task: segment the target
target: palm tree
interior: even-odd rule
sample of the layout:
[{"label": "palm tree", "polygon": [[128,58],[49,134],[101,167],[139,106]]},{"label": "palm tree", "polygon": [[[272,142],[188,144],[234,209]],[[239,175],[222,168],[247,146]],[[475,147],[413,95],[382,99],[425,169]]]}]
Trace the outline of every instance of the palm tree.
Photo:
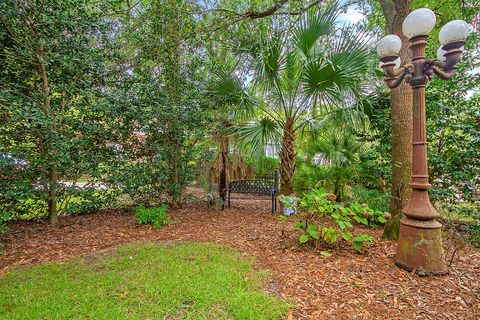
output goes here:
[{"label": "palm tree", "polygon": [[361,161],[360,156],[369,151],[369,144],[358,140],[351,131],[347,129],[343,130],[338,130],[338,128],[329,128],[317,139],[308,144],[307,152],[311,158],[320,154],[329,162],[327,173],[328,179],[333,189],[333,193],[337,196],[336,201],[340,202],[343,200],[345,192],[345,185],[360,174],[361,166],[360,168]]},{"label": "palm tree", "polygon": [[233,132],[241,142],[248,143],[252,152],[262,152],[264,144],[278,141],[281,145],[279,154],[281,162],[280,170],[281,194],[292,194],[292,183],[295,170],[295,141],[299,135],[308,134],[313,135],[332,114],[347,114],[362,93],[370,66],[370,50],[367,33],[350,27],[336,29],[336,22],[339,12],[337,4],[313,7],[300,19],[292,31],[282,32],[271,31],[267,34],[255,35],[239,43],[236,49],[240,59],[252,68],[251,81],[241,81],[232,73],[218,76],[213,94],[234,108],[238,108],[251,114],[252,108],[256,109],[256,123],[248,122],[233,127]]}]

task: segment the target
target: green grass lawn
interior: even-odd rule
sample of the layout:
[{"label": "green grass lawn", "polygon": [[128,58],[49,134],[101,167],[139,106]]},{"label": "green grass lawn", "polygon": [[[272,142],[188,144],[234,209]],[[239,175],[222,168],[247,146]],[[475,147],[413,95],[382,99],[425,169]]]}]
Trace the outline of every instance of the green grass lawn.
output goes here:
[{"label": "green grass lawn", "polygon": [[262,286],[266,277],[266,272],[252,271],[252,262],[247,260],[234,251],[218,245],[191,243],[161,245],[157,244],[130,245],[84,258],[79,258],[63,263],[51,263],[14,271],[0,277],[0,319],[186,319],[278,319],[289,308],[288,304],[263,290]]}]

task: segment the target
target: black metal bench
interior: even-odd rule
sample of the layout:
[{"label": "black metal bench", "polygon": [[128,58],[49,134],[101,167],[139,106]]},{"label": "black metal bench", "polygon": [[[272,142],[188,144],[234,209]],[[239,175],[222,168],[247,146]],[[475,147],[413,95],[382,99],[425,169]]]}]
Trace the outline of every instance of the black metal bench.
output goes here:
[{"label": "black metal bench", "polygon": [[[268,175],[257,176],[255,179],[234,181],[230,182],[228,187],[222,192],[223,198],[222,211],[225,206],[225,202],[227,202],[229,209],[231,200],[272,200],[272,214],[275,213],[277,207],[276,200],[278,193],[279,179],[278,171]],[[269,195],[269,198],[264,197],[260,198],[244,197],[231,197],[232,193],[256,195]]]}]

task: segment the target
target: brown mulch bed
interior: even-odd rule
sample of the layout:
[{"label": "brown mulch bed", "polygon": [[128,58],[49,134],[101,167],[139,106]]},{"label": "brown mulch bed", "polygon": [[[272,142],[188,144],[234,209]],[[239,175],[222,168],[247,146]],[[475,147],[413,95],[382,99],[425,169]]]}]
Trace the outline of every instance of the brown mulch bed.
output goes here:
[{"label": "brown mulch bed", "polygon": [[448,275],[436,277],[419,277],[396,267],[393,261],[396,243],[380,240],[381,231],[369,232],[376,237],[374,246],[359,254],[348,248],[333,251],[333,256],[326,258],[311,249],[291,247],[295,239],[282,236],[284,225],[269,214],[269,202],[237,201],[232,208],[224,211],[210,209],[200,205],[191,205],[170,212],[172,223],[159,231],[147,226],[138,226],[131,211],[106,211],[96,214],[63,218],[55,226],[33,222],[18,222],[10,225],[10,231],[0,239],[4,244],[3,253],[0,257],[0,274],[5,273],[13,268],[45,262],[63,260],[76,255],[90,253],[135,241],[168,241],[177,240],[221,243],[235,248],[245,254],[255,256],[258,267],[272,269],[272,278],[267,289],[291,301],[296,307],[288,314],[289,319],[480,319],[480,250],[466,245],[459,253],[453,269]]}]

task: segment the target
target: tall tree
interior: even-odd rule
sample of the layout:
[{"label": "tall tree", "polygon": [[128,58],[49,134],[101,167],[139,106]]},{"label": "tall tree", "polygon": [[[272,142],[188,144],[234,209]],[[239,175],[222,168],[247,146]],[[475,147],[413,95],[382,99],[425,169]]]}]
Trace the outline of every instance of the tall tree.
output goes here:
[{"label": "tall tree", "polygon": [[[410,194],[410,187],[409,187],[412,163],[412,143],[413,117],[413,100],[411,87],[404,82],[400,86],[391,91],[391,114],[392,136],[392,151],[391,155],[392,175],[391,197],[389,210],[393,218],[387,221],[384,231],[384,237],[391,239],[398,239],[399,223],[403,209],[406,205]],[[402,62],[409,61],[410,57],[408,46],[408,39],[403,35],[402,26],[404,20],[410,11],[411,0],[380,0],[381,7],[386,21],[386,29],[388,33],[398,35],[402,40],[402,48],[399,55]]]},{"label": "tall tree", "polygon": [[129,108],[129,117],[123,120],[126,125],[133,124],[138,132],[144,135],[145,141],[137,146],[138,152],[131,149],[125,157],[132,163],[124,169],[133,177],[139,177],[140,186],[134,183],[136,179],[125,179],[124,183],[132,186],[131,190],[142,188],[149,192],[140,192],[136,195],[137,201],[148,201],[153,198],[158,201],[166,196],[172,204],[179,205],[184,188],[191,180],[192,168],[188,164],[191,159],[192,151],[200,137],[207,129],[205,108],[209,105],[203,91],[206,75],[209,70],[205,64],[204,45],[194,32],[202,22],[193,15],[198,9],[194,2],[181,0],[150,0],[136,3],[135,10],[123,20],[122,34],[128,58],[125,67],[128,71],[125,82],[131,104]]},{"label": "tall tree", "polygon": [[241,56],[250,62],[254,72],[247,88],[232,74],[219,77],[216,95],[236,106],[253,106],[258,110],[256,123],[237,126],[234,131],[241,140],[249,144],[254,151],[261,151],[266,143],[279,141],[281,146],[280,151],[281,166],[280,171],[281,194],[292,194],[292,183],[295,170],[295,143],[298,135],[308,132],[313,133],[329,113],[351,108],[351,104],[361,95],[364,82],[370,66],[368,41],[364,33],[349,29],[337,30],[335,22],[339,12],[336,4],[311,8],[300,20],[291,34],[271,31],[252,43],[252,37],[240,44],[238,51]]},{"label": "tall tree", "polygon": [[[106,54],[110,49],[109,45],[110,37],[106,35],[110,30],[110,24],[102,18],[104,9],[101,5],[88,0],[74,1],[20,1],[8,0],[0,2],[0,39],[3,45],[0,49],[0,140],[7,153],[20,156],[29,162],[27,183],[28,193],[27,199],[35,196],[48,204],[48,218],[51,223],[56,223],[58,216],[58,200],[60,189],[59,181],[73,175],[81,167],[84,174],[89,166],[97,166],[104,140],[103,133],[108,131],[104,127],[105,120],[97,109],[101,100],[100,88],[106,72]],[[13,192],[14,187],[10,185],[9,190]]]}]

